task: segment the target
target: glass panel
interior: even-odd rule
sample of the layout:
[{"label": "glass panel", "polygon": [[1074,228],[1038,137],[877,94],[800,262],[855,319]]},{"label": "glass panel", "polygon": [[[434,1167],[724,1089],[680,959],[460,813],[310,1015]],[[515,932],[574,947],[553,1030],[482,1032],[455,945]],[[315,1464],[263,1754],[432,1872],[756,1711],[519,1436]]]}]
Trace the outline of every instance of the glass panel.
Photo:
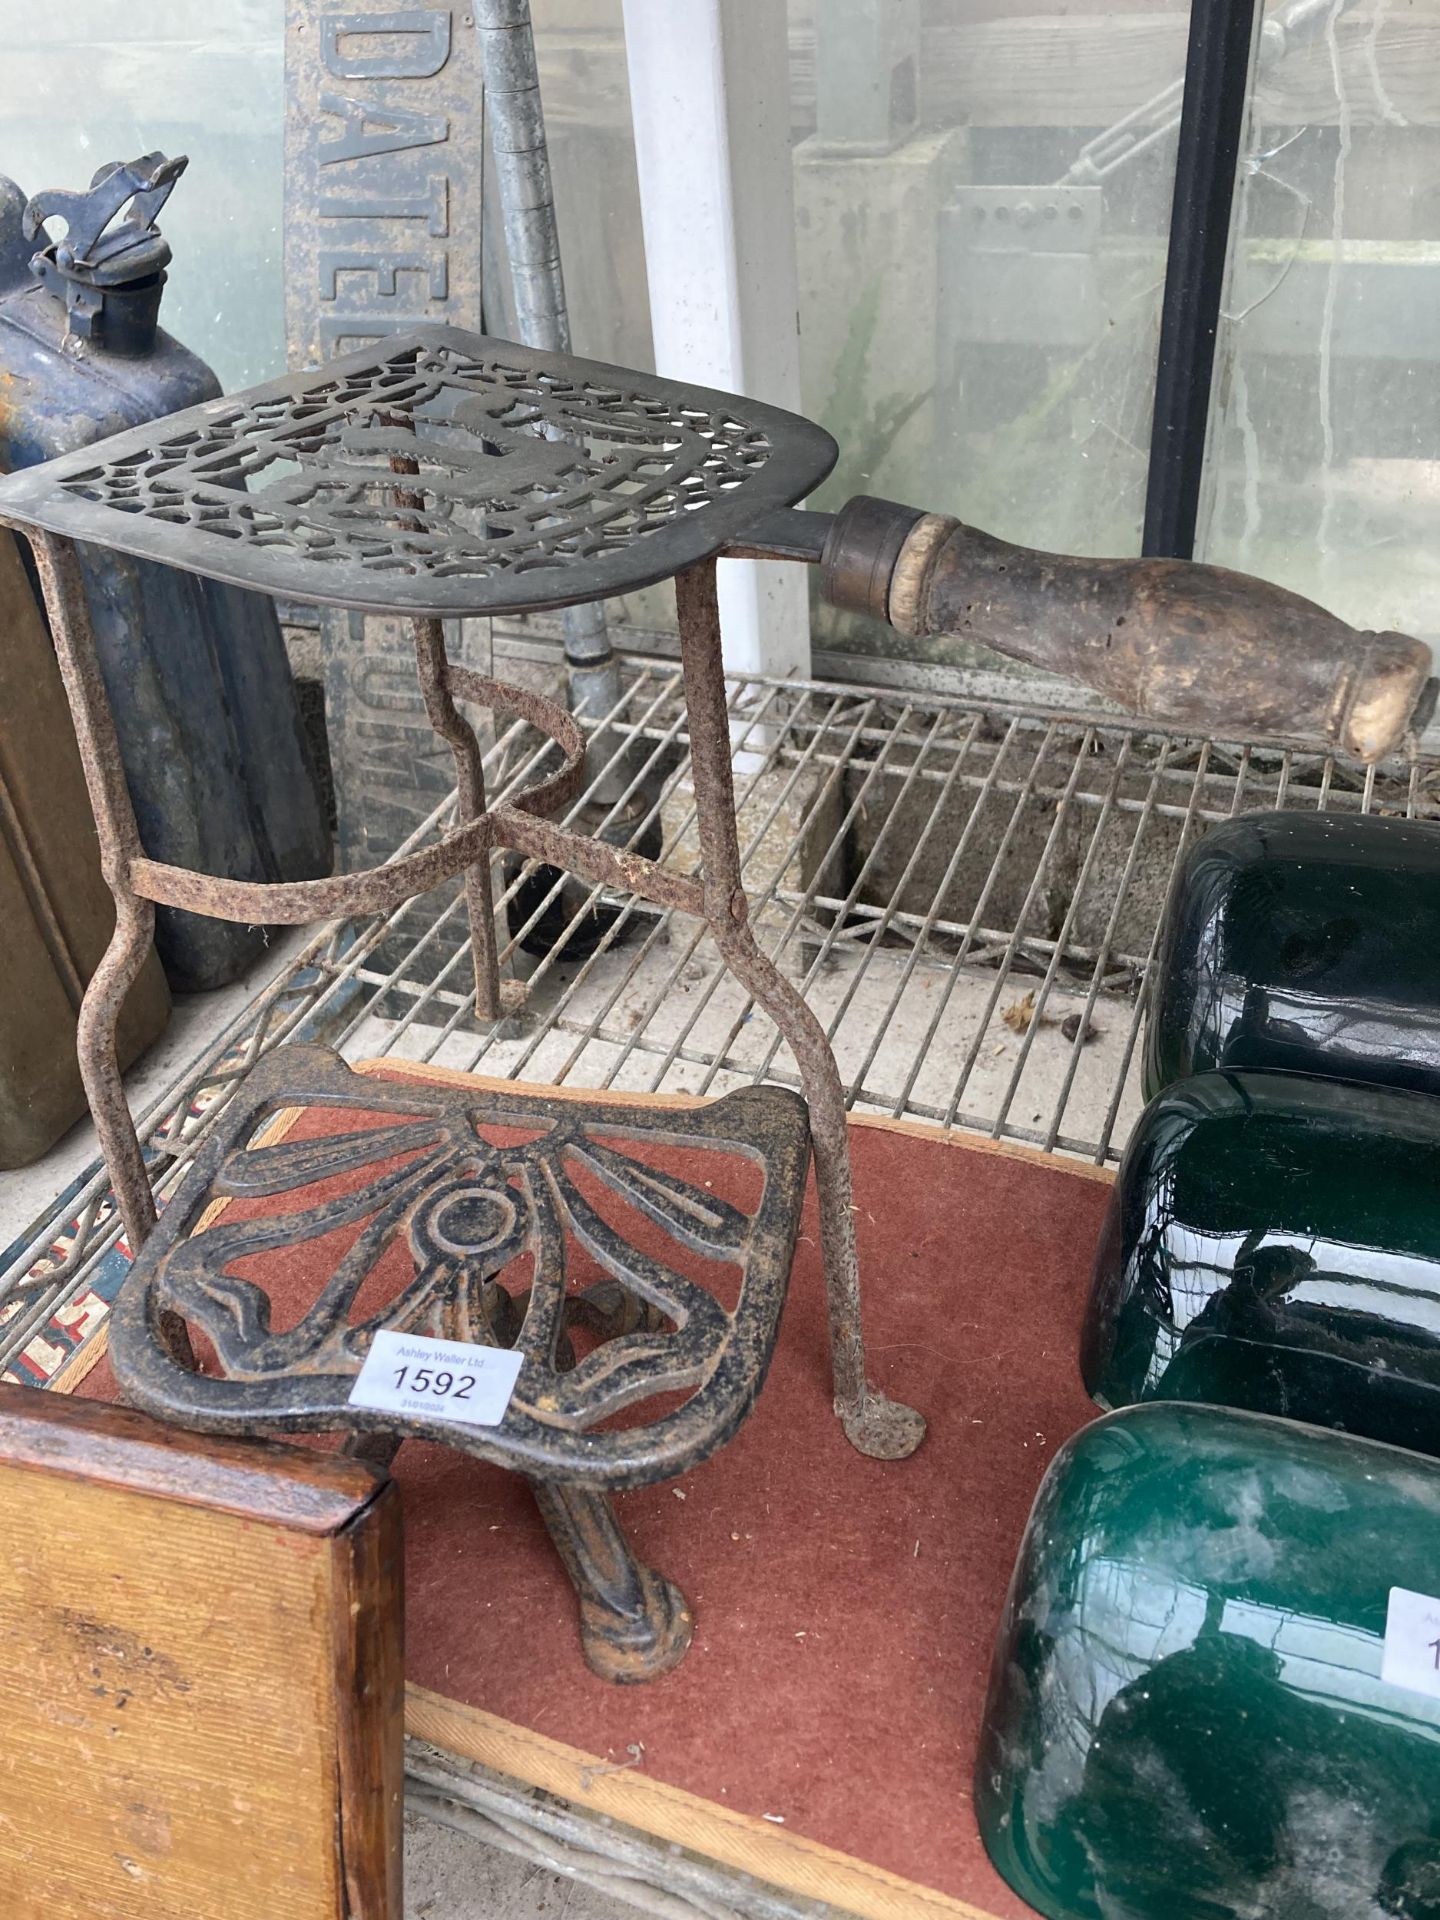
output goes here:
[{"label": "glass panel", "polygon": [[212,366],[225,387],[244,386],[285,371],[280,254],[282,143],[283,0],[166,0],[165,6],[127,9],[109,0],[63,0],[63,5],[5,8],[0,81],[0,169],[32,194],[50,186],[82,190],[100,165],[157,150],[190,153],[191,167],[174,191],[161,224],[174,250],[161,323]]},{"label": "glass panel", "polygon": [[[1114,0],[1103,10],[1066,15],[1049,0],[788,0],[804,407],[837,435],[843,458],[819,505],[865,490],[956,513],[1017,540],[1087,553],[1138,550],[1187,9]],[[284,369],[280,258],[283,0],[179,0],[130,22],[111,0],[70,0],[61,8],[10,11],[0,81],[0,167],[29,187],[83,184],[99,162],[160,146],[194,156],[166,216],[175,251],[165,322],[235,387]],[[651,351],[620,0],[533,0],[575,346],[584,353],[646,367]],[[895,653],[917,650],[885,630],[823,615],[820,643]],[[640,625],[669,623],[665,596],[647,595],[628,611]],[[929,657],[963,663],[964,651],[941,641]]]},{"label": "glass panel", "polygon": [[[959,514],[1015,540],[1091,553],[1138,551],[1187,14],[1183,3],[1134,10],[1127,0],[1068,16],[1047,0],[1018,8],[1001,0],[788,0],[804,409],[837,435],[841,465],[814,504],[831,507],[862,491]],[[620,0],[534,0],[534,15],[576,349],[640,365],[651,361]],[[904,641],[874,624],[817,610],[818,643],[964,663],[969,649]],[[662,595],[633,616],[664,623]]]},{"label": "glass panel", "polygon": [[[624,37],[622,0],[530,0],[573,347],[577,354],[647,371],[654,368],[644,245]],[[611,627],[626,627],[624,644],[644,646],[646,634],[674,632],[674,591],[665,583],[607,603]],[[493,328],[502,330],[499,314],[509,311],[508,289],[499,286]]]},{"label": "glass panel", "polygon": [[1434,536],[1440,491],[1440,386],[1434,364],[1440,342],[1440,81],[1429,32],[1406,8],[1385,4],[1345,14],[1339,4],[1291,4],[1269,9],[1237,214],[1230,287],[1220,333],[1209,471],[1211,507],[1202,542],[1203,557],[1263,575],[1304,592],[1360,626],[1440,634],[1440,556]]},{"label": "glass panel", "polygon": [[[193,163],[166,210],[164,227],[176,251],[165,301],[165,325],[209,361],[229,386],[251,383],[285,371],[281,251],[284,0],[178,0],[127,17],[113,0],[69,0],[52,10],[5,8],[0,84],[0,167],[31,193],[47,186],[82,187],[101,162],[154,150],[189,151]],[[534,0],[533,14],[577,351],[643,368],[652,362],[620,0]]]},{"label": "glass panel", "polygon": [[[790,0],[804,404],[841,442],[840,468],[815,504],[832,506],[861,491],[953,513],[1024,544],[1095,554],[1139,552],[1187,18],[1183,5],[1135,10],[1123,0],[1082,12],[988,0]],[[822,614],[820,631],[833,645],[965,664],[971,651],[952,641],[906,642],[874,624]]]},{"label": "glass panel", "polygon": [[640,206],[623,31],[622,0],[532,0],[532,16],[573,342],[577,354],[653,371],[653,359]]}]

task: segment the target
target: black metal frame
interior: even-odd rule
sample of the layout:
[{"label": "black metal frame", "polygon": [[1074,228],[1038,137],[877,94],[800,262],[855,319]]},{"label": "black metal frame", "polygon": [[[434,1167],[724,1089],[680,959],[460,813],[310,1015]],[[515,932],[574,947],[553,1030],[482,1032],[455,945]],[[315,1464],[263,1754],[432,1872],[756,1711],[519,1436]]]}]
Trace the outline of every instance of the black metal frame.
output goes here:
[{"label": "black metal frame", "polygon": [[1245,113],[1257,0],[1192,0],[1155,383],[1142,545],[1145,557],[1193,557],[1211,407],[1214,362]]}]

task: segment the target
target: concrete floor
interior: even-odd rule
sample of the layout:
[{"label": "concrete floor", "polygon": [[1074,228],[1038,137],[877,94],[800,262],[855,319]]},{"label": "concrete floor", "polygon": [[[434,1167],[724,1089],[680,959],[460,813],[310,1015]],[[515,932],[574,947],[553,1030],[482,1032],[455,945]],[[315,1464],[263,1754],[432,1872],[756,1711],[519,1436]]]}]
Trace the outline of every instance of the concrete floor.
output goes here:
[{"label": "concrete floor", "polygon": [[632,1917],[635,1909],[574,1880],[502,1852],[413,1811],[405,1819],[405,1920],[622,1920]]},{"label": "concrete floor", "polygon": [[[862,1110],[946,1113],[962,1061],[975,1056],[959,1109],[969,1123],[988,1133],[998,1120],[1043,1138],[1059,1109],[1061,1138],[1091,1146],[1103,1133],[1117,1080],[1125,1076],[1113,1137],[1122,1142],[1143,1105],[1138,1051],[1127,1062],[1126,1050],[1135,1011],[1133,1000],[1104,994],[1092,1010],[1092,1039],[1075,1052],[1061,1024],[1084,1009],[1085,995],[1057,984],[1033,1033],[1027,1036],[1007,1022],[1007,1012],[1041,985],[1034,976],[1015,974],[997,992],[995,973],[968,967],[957,976],[930,961],[912,970],[908,953],[898,948],[837,956],[806,988],[807,1002],[827,1025],[835,1020],[834,1053],[846,1079],[863,1073]],[[681,935],[662,937],[636,964],[638,943],[617,948],[591,962],[583,994],[568,1003],[563,1026],[539,1020],[493,1040],[463,1030],[439,1041],[436,1027],[418,1023],[397,1036],[391,1023],[372,1014],[361,1021],[343,1049],[352,1060],[387,1052],[455,1069],[584,1087],[608,1083],[623,1091],[701,1092],[715,1097],[745,1082],[741,1074],[700,1064],[722,1053],[736,1067],[765,1067],[775,1036],[768,1020],[751,1018],[745,993],[705,948],[688,960]],[[614,999],[594,1037],[583,1037],[590,1018]],[[559,991],[554,979],[545,985],[542,1006]]]}]

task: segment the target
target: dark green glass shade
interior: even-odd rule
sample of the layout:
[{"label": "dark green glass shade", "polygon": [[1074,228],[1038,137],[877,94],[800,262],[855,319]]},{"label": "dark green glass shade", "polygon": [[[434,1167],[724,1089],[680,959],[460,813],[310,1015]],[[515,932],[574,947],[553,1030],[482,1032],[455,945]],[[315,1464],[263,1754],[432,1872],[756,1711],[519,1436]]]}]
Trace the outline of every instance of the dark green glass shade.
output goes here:
[{"label": "dark green glass shade", "polygon": [[1052,1462],[1031,1515],[998,1641],[976,1775],[975,1809],[991,1860],[1020,1897],[1054,1920],[1440,1920],[1440,1669],[1431,1672],[1440,1615],[1440,1466],[1398,1449],[1248,1413],[1167,1403],[1125,1409],[1081,1431]]},{"label": "dark green glass shade", "polygon": [[1211,830],[1190,852],[1177,873],[1156,968],[1145,1064],[1146,1097],[1189,1075],[1221,1067],[1297,1070],[1440,1093],[1440,824],[1359,815],[1282,811],[1242,815]]},{"label": "dark green glass shade", "polygon": [[1142,1115],[1122,1161],[1099,1246],[1081,1346],[1081,1367],[1087,1390],[1107,1408],[1158,1399],[1212,1402],[1329,1426],[1440,1455],[1440,1097],[1282,1073],[1238,1072],[1200,1075],[1158,1094]]}]

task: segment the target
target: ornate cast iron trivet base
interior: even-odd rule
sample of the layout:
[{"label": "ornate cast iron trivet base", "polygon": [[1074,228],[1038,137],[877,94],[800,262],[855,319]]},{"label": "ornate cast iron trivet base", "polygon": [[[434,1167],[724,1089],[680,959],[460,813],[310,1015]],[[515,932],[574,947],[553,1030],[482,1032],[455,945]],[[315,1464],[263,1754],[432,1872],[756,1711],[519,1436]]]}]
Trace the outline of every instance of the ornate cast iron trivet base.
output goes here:
[{"label": "ornate cast iron trivet base", "polygon": [[[731,1438],[753,1405],[770,1363],[788,1282],[810,1154],[805,1102],[784,1088],[749,1088],[689,1111],[357,1077],[328,1049],[291,1046],[265,1058],[233,1101],[140,1253],[113,1318],[110,1352],[128,1399],[159,1417],[199,1430],[250,1434],[341,1429],[353,1454],[384,1463],[408,1435],[440,1442],[525,1475],[578,1597],[585,1656],[593,1670],[614,1682],[646,1679],[676,1663],[690,1642],[693,1620],[682,1593],[631,1553],[607,1494],[686,1473]],[[479,1426],[351,1406],[348,1395],[380,1328],[520,1350],[524,1362],[501,1425]],[[742,1158],[763,1177],[753,1210],[653,1163],[655,1147]],[[319,1270],[312,1305],[284,1332],[272,1325],[272,1298],[242,1264],[264,1254],[283,1272],[286,1254]],[[346,1113],[336,1132],[266,1140],[277,1113]],[[733,1307],[683,1271],[685,1250],[740,1276]],[[355,1304],[386,1261],[386,1304],[367,1313]],[[176,1352],[165,1325],[178,1323],[205,1360],[203,1372]],[[605,1276],[582,1287],[573,1276],[577,1247]],[[230,1203],[205,1230],[195,1230],[216,1201]]]}]

